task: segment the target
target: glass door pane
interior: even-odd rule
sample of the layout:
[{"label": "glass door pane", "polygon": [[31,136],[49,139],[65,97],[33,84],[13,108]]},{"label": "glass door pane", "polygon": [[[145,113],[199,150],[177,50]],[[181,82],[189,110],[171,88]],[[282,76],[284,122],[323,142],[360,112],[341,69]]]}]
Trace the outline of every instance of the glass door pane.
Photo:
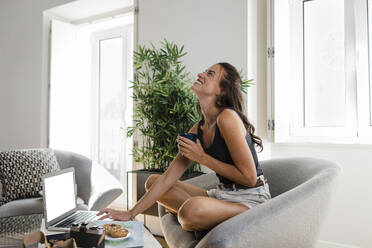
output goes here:
[{"label": "glass door pane", "polygon": [[123,95],[123,73],[124,69],[123,60],[123,37],[118,37],[99,41],[99,131],[99,143],[98,155],[99,163],[107,169],[120,181],[121,168],[126,168],[120,166],[121,161],[121,157],[125,152],[122,125],[122,110],[124,109],[122,97]]},{"label": "glass door pane", "polygon": [[303,98],[304,126],[309,127],[317,127],[344,126],[346,117],[345,72],[344,68],[345,62],[345,44],[344,5],[343,1],[337,0],[317,0],[313,1],[303,1],[303,8]]}]

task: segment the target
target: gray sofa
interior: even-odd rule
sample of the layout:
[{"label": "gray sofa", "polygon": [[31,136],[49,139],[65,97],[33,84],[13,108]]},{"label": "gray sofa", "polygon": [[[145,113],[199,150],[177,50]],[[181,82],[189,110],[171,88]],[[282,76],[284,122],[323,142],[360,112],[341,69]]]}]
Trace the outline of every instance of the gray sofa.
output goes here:
[{"label": "gray sofa", "polygon": [[[78,206],[79,209],[86,210],[98,210],[108,205],[120,195],[123,191],[121,184],[106,170],[101,166],[91,162],[93,161],[84,156],[75,153],[59,150],[54,150],[58,163],[61,169],[72,167],[74,167],[77,187],[77,195],[82,201]],[[43,213],[43,204],[42,197],[38,197],[36,198],[24,199],[12,201],[0,206],[0,217],[16,216],[21,215],[38,214]]]},{"label": "gray sofa", "polygon": [[[312,158],[290,158],[286,159],[277,159],[261,161],[265,176],[268,180],[273,199],[250,210],[244,212],[219,224],[208,232],[191,232],[183,230],[179,224],[175,215],[165,212],[164,208],[159,205],[159,212],[161,227],[169,247],[174,248],[188,248],[192,247],[201,248],[223,247],[246,248],[256,247],[261,248],[283,247],[290,248],[300,248],[315,247],[317,240],[320,226],[326,214],[333,188],[341,170],[339,166],[329,161]],[[219,182],[215,174],[209,174],[184,181],[208,189],[213,187]]]}]

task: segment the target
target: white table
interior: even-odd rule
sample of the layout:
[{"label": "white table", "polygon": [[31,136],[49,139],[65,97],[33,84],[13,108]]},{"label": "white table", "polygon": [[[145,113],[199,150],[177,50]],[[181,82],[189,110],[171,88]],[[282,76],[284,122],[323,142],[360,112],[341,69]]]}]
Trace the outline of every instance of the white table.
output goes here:
[{"label": "white table", "polygon": [[[144,248],[162,248],[161,244],[159,243],[146,227],[144,225],[143,229],[144,233],[143,237],[144,241]],[[60,233],[61,232],[54,232],[46,230],[44,222],[44,218],[43,217],[40,229],[45,235],[48,235]]]},{"label": "white table", "polygon": [[144,248],[162,248],[161,244],[159,243],[146,227],[144,225]]}]

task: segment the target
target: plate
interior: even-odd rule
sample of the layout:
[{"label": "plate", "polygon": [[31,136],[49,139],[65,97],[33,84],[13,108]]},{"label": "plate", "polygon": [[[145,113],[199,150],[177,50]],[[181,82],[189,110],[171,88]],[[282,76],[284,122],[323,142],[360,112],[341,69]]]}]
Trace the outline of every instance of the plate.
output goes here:
[{"label": "plate", "polygon": [[128,232],[127,236],[124,237],[114,238],[108,235],[105,235],[105,239],[111,241],[121,241],[127,239],[130,235],[131,237],[131,233],[127,228]]}]

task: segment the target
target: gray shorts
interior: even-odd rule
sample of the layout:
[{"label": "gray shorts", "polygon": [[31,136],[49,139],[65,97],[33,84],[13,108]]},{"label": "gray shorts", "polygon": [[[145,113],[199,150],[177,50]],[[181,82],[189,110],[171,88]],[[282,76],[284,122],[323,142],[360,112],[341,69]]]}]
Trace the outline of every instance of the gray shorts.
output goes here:
[{"label": "gray shorts", "polygon": [[211,189],[206,192],[208,196],[220,200],[237,203],[241,203],[251,209],[259,204],[263,203],[271,198],[268,182],[263,185],[258,187],[246,189],[225,188],[220,184],[215,188]]}]

